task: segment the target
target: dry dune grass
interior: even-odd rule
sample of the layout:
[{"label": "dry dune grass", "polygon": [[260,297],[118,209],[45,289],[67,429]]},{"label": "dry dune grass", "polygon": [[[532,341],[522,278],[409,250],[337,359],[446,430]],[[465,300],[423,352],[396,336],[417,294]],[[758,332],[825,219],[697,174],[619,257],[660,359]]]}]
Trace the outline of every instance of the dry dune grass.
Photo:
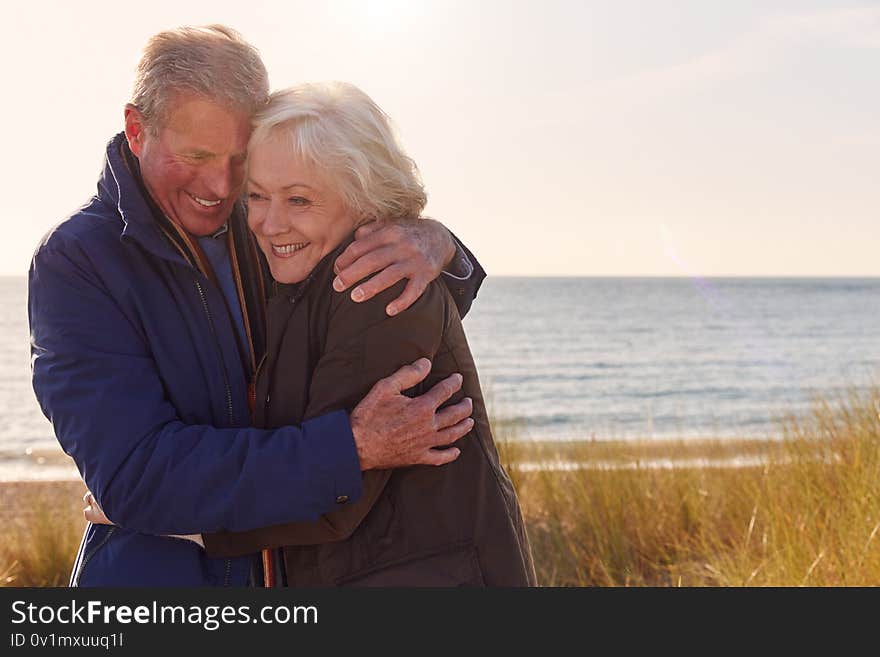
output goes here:
[{"label": "dry dune grass", "polygon": [[[789,419],[782,429],[785,440],[749,448],[760,452],[762,464],[743,467],[651,467],[652,446],[628,468],[607,467],[566,472],[550,471],[516,472],[515,464],[528,449],[518,445],[511,463],[527,519],[540,580],[544,585],[661,586],[843,586],[880,585],[880,391],[861,394],[854,393],[838,403],[817,402],[810,417]],[[564,446],[566,458],[589,461],[590,443],[578,447]],[[673,445],[665,445],[664,457],[675,456]],[[611,459],[607,453],[602,457],[606,467]]]},{"label": "dry dune grass", "polygon": [[81,498],[86,489],[82,483],[74,481],[52,482],[0,482],[0,516],[4,529],[3,536],[0,540],[0,586],[63,586],[67,584],[84,526]]},{"label": "dry dune grass", "polygon": [[[518,489],[527,522],[540,583],[546,586],[829,586],[880,585],[880,390],[852,395],[837,403],[817,402],[811,416],[787,420],[779,441],[691,441],[655,443],[533,443],[499,440],[499,448]],[[84,524],[81,515],[81,482],[19,482],[0,484],[4,532],[0,545],[0,586],[65,586]],[[589,467],[565,471],[521,468],[527,462],[581,462]],[[690,463],[689,467],[654,467],[669,461]],[[737,467],[724,466],[725,460],[740,459]]]}]

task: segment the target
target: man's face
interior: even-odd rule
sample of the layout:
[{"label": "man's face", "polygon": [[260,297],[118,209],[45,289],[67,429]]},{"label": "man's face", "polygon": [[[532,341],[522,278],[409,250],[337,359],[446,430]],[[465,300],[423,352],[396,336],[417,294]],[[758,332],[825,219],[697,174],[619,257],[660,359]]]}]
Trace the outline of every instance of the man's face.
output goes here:
[{"label": "man's face", "polygon": [[126,109],[126,132],[132,152],[138,158],[144,182],[153,199],[167,217],[192,235],[201,236],[213,234],[226,222],[240,193],[244,179],[247,144],[251,129],[249,116],[191,93],[179,93],[174,97],[167,122],[154,134],[147,130],[138,111],[132,108]]}]

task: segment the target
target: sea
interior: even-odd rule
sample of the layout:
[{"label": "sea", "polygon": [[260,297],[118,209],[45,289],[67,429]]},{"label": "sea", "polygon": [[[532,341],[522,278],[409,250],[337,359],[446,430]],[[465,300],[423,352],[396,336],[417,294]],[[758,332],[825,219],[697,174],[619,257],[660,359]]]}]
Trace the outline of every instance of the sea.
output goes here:
[{"label": "sea", "polygon": [[[878,383],[880,376],[880,278],[540,278],[488,277],[463,323],[497,432],[512,440],[647,440],[781,437],[780,423],[787,416],[807,413],[818,398],[834,401]],[[50,424],[43,415],[31,389],[25,277],[0,277],[0,480],[41,479],[77,476],[71,461],[59,448]]]}]

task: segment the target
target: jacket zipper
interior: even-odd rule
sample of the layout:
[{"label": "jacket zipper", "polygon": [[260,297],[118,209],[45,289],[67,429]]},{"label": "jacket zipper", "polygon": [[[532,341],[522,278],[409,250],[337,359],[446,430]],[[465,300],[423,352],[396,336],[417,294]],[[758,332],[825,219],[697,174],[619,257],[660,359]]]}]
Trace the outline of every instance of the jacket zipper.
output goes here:
[{"label": "jacket zipper", "polygon": [[94,547],[88,554],[84,556],[82,562],[81,562],[76,576],[74,585],[78,587],[83,572],[90,559],[96,554],[98,550],[106,544],[117,528],[116,526],[111,526],[108,530],[104,537],[97,546]]},{"label": "jacket zipper", "polygon": [[231,559],[227,559],[225,568],[224,587],[230,586],[230,578],[232,563]]},{"label": "jacket zipper", "polygon": [[[233,399],[228,374],[213,319],[209,309],[204,291],[198,279],[194,278],[195,283],[205,312],[208,320],[222,368],[227,399],[227,406],[229,425],[230,427],[234,426]],[[232,564],[231,559],[227,559],[225,566],[224,586],[229,586],[230,582],[230,576]]]},{"label": "jacket zipper", "polygon": [[[271,548],[266,548],[261,551],[263,569],[263,586],[266,588],[274,588],[278,585],[275,576],[276,560],[279,555],[279,549]],[[260,371],[268,356],[268,344],[266,352],[263,356],[254,374],[253,384],[255,392],[254,397],[254,413],[258,402],[263,406],[264,412],[270,400],[269,398],[271,393],[267,394],[265,400],[256,400],[256,391],[257,383]],[[295,306],[302,291],[315,273],[313,271],[299,288],[298,293],[289,298],[291,305]]]},{"label": "jacket zipper", "polygon": [[[263,586],[269,589],[274,582],[273,573],[269,574],[269,568],[274,569],[274,550],[270,548],[261,550],[263,569]],[[265,353],[258,364],[253,376],[254,400],[254,407],[251,414],[256,415],[257,404],[261,405],[265,412],[265,407],[268,402],[268,398],[264,399],[257,399],[257,385],[260,372],[267,358],[268,353]]]},{"label": "jacket zipper", "polygon": [[[259,362],[253,375],[254,399],[254,407],[252,410],[252,414],[255,414],[256,410],[256,404],[258,400],[256,398],[256,392],[257,384],[261,370],[267,358],[267,354],[264,354]],[[252,418],[251,418],[253,423],[253,416]]]},{"label": "jacket zipper", "polygon": [[231,388],[227,370],[211,313],[208,306],[205,294],[201,285],[197,278],[194,279],[204,310],[206,314],[223,371],[224,381],[227,399],[227,404],[228,418],[230,427],[234,425],[233,402]]}]

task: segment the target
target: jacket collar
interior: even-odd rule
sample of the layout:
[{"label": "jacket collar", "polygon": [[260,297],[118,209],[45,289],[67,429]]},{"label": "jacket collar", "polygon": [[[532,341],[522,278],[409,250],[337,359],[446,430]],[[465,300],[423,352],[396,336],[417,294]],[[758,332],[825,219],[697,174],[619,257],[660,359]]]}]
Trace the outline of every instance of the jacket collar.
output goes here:
[{"label": "jacket collar", "polygon": [[187,260],[180,251],[168,239],[161,228],[157,214],[162,214],[149,197],[140,179],[140,174],[136,159],[130,153],[124,132],[120,132],[107,145],[103,169],[98,184],[98,195],[101,200],[115,206],[124,225],[120,236],[122,241],[134,241],[157,257],[186,264]]},{"label": "jacket collar", "polygon": [[[179,229],[168,220],[149,196],[142,182],[137,160],[130,152],[124,133],[118,133],[107,145],[103,169],[98,184],[98,197],[104,202],[116,208],[123,225],[119,239],[136,243],[155,256],[199,270],[209,278],[213,277],[212,269],[196,240]],[[255,242],[243,218],[246,210],[238,203],[226,225],[215,233],[215,238],[227,240],[232,261],[233,274],[244,316],[245,329],[252,347],[251,360],[252,364],[261,357],[265,349],[263,336],[265,292],[262,272],[264,265]]]}]

